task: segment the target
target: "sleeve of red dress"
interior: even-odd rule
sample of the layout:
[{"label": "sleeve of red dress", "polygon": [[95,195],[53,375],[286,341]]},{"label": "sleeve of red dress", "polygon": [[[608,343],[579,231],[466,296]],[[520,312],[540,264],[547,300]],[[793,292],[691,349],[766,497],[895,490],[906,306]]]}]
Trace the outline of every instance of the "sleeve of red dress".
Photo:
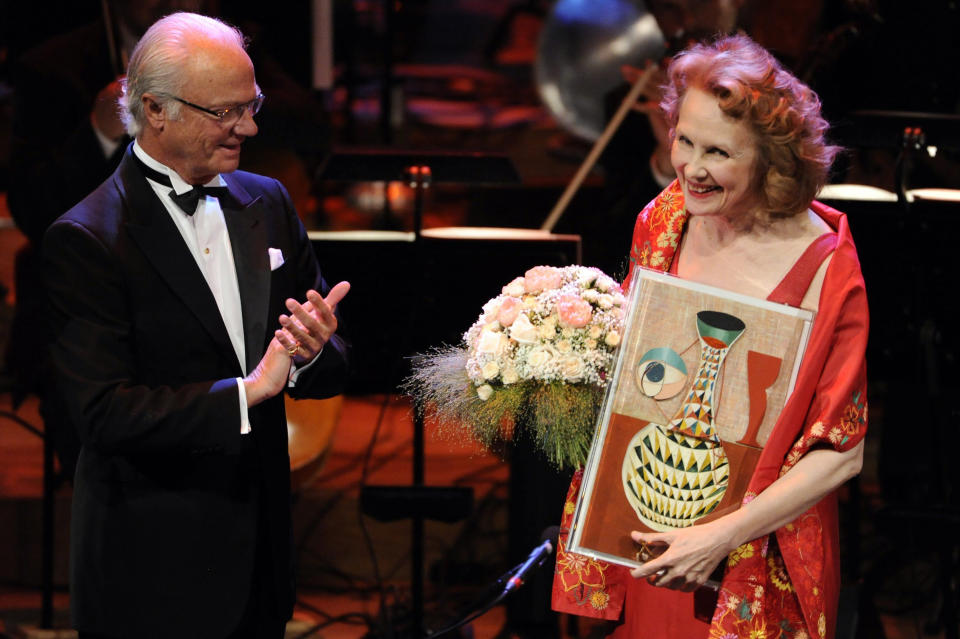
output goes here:
[{"label": "sleeve of red dress", "polygon": [[574,510],[582,479],[582,470],[578,470],[572,479],[565,501],[557,550],[552,595],[552,606],[555,611],[615,621],[620,618],[624,604],[627,580],[631,579],[629,571],[624,567],[592,559],[583,555],[566,551]]},{"label": "sleeve of red dress", "polygon": [[[828,268],[824,283],[816,322],[820,322],[825,326],[815,328],[805,359],[810,359],[816,370],[801,372],[805,375],[815,375],[815,388],[800,438],[795,440],[778,474],[785,474],[810,448],[827,447],[844,452],[857,445],[865,435],[867,426],[866,369],[866,350],[869,328],[869,317],[865,289],[856,252],[848,233],[841,233],[841,240]],[[820,332],[817,328],[829,329]]]}]

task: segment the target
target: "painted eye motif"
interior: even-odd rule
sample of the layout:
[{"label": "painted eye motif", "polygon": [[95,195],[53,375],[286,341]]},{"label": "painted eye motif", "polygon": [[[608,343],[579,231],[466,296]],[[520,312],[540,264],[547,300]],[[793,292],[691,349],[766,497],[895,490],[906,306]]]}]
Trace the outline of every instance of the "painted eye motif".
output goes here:
[{"label": "painted eye motif", "polygon": [[641,357],[636,369],[636,382],[642,394],[655,399],[661,400],[670,398],[682,391],[686,383],[687,375],[687,368],[681,357],[673,349],[666,347],[660,347],[649,350]]}]

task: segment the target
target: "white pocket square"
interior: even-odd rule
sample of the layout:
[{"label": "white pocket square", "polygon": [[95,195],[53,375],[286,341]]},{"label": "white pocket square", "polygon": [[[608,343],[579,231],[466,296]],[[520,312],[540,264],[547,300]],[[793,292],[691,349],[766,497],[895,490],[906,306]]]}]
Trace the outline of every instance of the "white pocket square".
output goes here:
[{"label": "white pocket square", "polygon": [[268,248],[268,252],[271,272],[275,270],[284,264],[284,260],[283,255],[281,250],[276,248]]}]

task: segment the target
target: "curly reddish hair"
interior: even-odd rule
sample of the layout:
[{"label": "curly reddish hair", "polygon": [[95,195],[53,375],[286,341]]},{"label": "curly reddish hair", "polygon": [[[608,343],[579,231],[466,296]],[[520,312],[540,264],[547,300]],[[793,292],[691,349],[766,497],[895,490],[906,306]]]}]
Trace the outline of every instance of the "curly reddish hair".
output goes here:
[{"label": "curly reddish hair", "polygon": [[789,217],[806,209],[827,179],[829,169],[840,148],[826,143],[825,134],[829,125],[821,115],[821,104],[817,94],[785,69],[769,52],[745,35],[720,37],[712,43],[696,44],[677,55],[669,65],[661,107],[674,134],[683,97],[691,86],[716,96],[722,113],[748,124],[755,133],[759,150],[754,185],[763,208],[770,217]]}]

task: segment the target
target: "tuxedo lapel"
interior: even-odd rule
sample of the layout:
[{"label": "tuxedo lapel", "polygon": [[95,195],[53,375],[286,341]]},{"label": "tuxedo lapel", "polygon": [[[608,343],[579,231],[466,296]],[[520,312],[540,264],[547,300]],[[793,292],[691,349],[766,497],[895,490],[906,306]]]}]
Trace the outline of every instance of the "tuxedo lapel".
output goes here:
[{"label": "tuxedo lapel", "polygon": [[116,183],[127,210],[127,230],[145,256],[169,286],[197,318],[225,357],[239,368],[239,364],[215,299],[201,271],[172,219],[133,161],[131,145],[121,163]]},{"label": "tuxedo lapel", "polygon": [[241,302],[244,333],[247,372],[251,371],[260,360],[265,344],[271,270],[268,255],[268,240],[265,220],[266,210],[260,197],[252,198],[233,176],[224,175],[233,200],[221,203],[232,248]]}]

